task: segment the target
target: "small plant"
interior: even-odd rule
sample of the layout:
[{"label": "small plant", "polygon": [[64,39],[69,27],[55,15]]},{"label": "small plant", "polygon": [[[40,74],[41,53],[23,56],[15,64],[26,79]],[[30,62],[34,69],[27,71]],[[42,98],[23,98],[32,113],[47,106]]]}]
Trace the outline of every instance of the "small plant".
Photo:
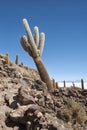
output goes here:
[{"label": "small plant", "polygon": [[76,102],[72,99],[68,99],[67,102],[67,103],[63,108],[63,109],[59,115],[60,118],[67,122],[72,122],[72,124],[81,123],[85,121],[85,118],[86,114],[85,109],[81,106],[82,105]]}]

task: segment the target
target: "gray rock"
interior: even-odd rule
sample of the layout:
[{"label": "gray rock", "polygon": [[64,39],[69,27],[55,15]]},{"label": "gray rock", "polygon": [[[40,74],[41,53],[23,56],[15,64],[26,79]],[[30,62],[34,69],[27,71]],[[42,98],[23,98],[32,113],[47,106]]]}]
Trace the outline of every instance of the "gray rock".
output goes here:
[{"label": "gray rock", "polygon": [[24,105],[31,104],[35,103],[35,99],[30,95],[30,91],[29,86],[24,87],[23,85],[21,88],[20,87],[18,92],[20,93],[18,93],[19,97],[19,101]]}]

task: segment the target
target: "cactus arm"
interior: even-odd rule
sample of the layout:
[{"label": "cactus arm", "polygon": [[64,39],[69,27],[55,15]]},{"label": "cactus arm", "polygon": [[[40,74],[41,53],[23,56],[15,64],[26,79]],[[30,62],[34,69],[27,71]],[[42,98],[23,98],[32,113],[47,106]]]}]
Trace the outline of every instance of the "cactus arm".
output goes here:
[{"label": "cactus arm", "polygon": [[30,56],[32,56],[32,53],[31,48],[28,42],[27,41],[26,36],[24,36],[20,38],[20,41],[21,45],[25,51],[29,53]]},{"label": "cactus arm", "polygon": [[34,29],[34,40],[36,44],[37,48],[38,47],[39,41],[39,31],[37,26],[35,26]]},{"label": "cactus arm", "polygon": [[34,58],[34,61],[37,67],[39,73],[42,81],[46,83],[49,91],[51,91],[53,87],[52,88],[52,83],[49,76],[47,71],[40,57],[36,57],[38,58]]},{"label": "cactus arm", "polygon": [[23,23],[27,34],[28,40],[31,46],[33,52],[33,56],[36,57],[37,57],[37,49],[36,45],[34,41],[34,39],[31,32],[29,25],[26,19],[23,19]]},{"label": "cactus arm", "polygon": [[40,51],[40,57],[42,55],[44,46],[45,40],[45,34],[44,33],[40,33],[40,39],[38,48]]},{"label": "cactus arm", "polygon": [[28,52],[28,43],[27,45],[24,37],[21,37],[20,40],[21,45],[23,49],[27,52]]}]

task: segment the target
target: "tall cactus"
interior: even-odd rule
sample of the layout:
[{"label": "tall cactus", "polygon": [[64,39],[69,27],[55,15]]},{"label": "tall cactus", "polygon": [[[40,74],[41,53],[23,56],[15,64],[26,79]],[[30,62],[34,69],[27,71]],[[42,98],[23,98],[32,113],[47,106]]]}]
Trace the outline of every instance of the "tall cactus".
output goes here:
[{"label": "tall cactus", "polygon": [[47,84],[48,90],[52,90],[53,87],[48,73],[41,59],[41,56],[43,51],[45,38],[45,34],[44,33],[40,33],[40,36],[39,34],[39,30],[37,26],[34,27],[34,38],[33,36],[28,23],[26,19],[23,19],[23,23],[27,34],[27,38],[26,36],[22,36],[20,39],[21,44],[23,48],[33,59],[36,65],[41,78],[43,82],[45,82]]}]

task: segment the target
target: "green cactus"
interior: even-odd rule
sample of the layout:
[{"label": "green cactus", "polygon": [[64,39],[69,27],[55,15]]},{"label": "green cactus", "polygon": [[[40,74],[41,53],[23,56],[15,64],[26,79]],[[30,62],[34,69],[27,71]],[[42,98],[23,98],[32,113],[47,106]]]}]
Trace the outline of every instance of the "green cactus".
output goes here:
[{"label": "green cactus", "polygon": [[33,36],[28,23],[26,19],[23,19],[23,23],[27,34],[27,38],[26,36],[22,36],[20,39],[21,44],[23,48],[33,59],[36,65],[41,78],[43,82],[45,82],[47,84],[48,90],[49,90],[51,91],[53,87],[52,84],[51,80],[50,79],[49,75],[41,59],[41,56],[43,51],[45,38],[45,34],[44,33],[40,33],[40,36],[39,34],[39,30],[37,26],[34,27],[34,38]]}]

